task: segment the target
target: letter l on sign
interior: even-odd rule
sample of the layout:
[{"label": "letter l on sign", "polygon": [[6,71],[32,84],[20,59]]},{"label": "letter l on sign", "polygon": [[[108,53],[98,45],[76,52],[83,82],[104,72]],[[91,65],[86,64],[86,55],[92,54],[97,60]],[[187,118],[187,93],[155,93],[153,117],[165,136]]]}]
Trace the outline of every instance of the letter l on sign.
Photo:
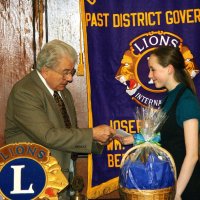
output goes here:
[{"label": "letter l on sign", "polygon": [[19,165],[15,166],[11,166],[12,169],[13,167],[14,173],[14,186],[12,192],[11,190],[11,194],[21,194],[34,193],[33,187],[32,189],[33,184],[30,184],[29,189],[27,190],[22,190],[21,187],[21,174],[22,168],[25,168],[25,165]]}]

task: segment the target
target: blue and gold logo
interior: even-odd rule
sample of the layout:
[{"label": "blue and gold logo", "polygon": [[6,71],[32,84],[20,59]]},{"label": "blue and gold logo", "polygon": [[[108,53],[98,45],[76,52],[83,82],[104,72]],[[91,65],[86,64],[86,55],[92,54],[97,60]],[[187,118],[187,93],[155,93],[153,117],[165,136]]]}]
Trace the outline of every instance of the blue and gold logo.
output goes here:
[{"label": "blue and gold logo", "polygon": [[[168,32],[160,31],[155,31],[157,32],[152,31],[152,32],[145,33],[139,36],[132,40],[129,44],[129,49],[125,51],[123,56],[121,60],[121,65],[116,73],[115,78],[123,84],[126,85],[126,92],[131,98],[133,100],[142,106],[146,106],[150,105],[158,108],[159,107],[164,96],[165,90],[163,89],[158,89],[154,87],[153,81],[148,79],[149,68],[148,67],[148,59],[151,51],[155,49],[156,47],[166,45],[177,47],[179,47],[182,53],[185,60],[186,69],[190,74],[193,79],[199,72],[198,68],[195,63],[194,58],[189,48],[183,45],[183,40],[178,36],[172,33]],[[155,92],[158,95],[154,95]]]},{"label": "blue and gold logo", "polygon": [[94,5],[96,2],[96,0],[87,0],[88,3],[92,5]]},{"label": "blue and gold logo", "polygon": [[13,144],[10,144],[0,148],[0,199],[24,200],[39,199],[43,199],[43,198],[56,200],[58,199],[57,194],[68,185],[68,181],[62,173],[59,165],[55,158],[51,157],[48,149],[40,145],[33,143],[17,143]]}]

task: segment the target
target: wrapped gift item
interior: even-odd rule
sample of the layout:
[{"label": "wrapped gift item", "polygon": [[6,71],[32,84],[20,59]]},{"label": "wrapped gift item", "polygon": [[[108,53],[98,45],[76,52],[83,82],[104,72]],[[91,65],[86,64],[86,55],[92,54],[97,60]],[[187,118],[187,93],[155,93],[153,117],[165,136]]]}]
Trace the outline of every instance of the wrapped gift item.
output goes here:
[{"label": "wrapped gift item", "polygon": [[149,190],[160,189],[173,186],[175,185],[175,173],[174,168],[175,168],[173,160],[171,162],[172,157],[166,151],[166,150],[153,144],[150,145],[148,144],[137,145],[137,148],[133,148],[128,151],[129,155],[125,154],[126,157],[121,164],[122,166],[120,170],[120,174],[119,178],[121,186],[128,189]]},{"label": "wrapped gift item", "polygon": [[173,199],[175,189],[176,179],[176,170],[173,158],[168,151],[163,148],[159,146],[160,137],[160,133],[156,133],[158,129],[166,119],[165,114],[160,110],[155,110],[149,107],[147,108],[141,108],[141,110],[138,109],[136,113],[137,119],[141,120],[141,128],[140,133],[134,134],[134,146],[126,152],[122,159],[121,164],[120,171],[119,180],[121,199],[135,200],[144,199],[152,200],[155,199],[163,200],[166,199]]}]

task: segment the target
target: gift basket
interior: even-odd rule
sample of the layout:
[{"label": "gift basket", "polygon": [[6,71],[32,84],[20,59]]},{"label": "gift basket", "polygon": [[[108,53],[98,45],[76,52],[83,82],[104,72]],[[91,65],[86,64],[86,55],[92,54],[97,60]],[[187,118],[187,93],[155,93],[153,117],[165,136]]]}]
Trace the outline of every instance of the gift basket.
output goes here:
[{"label": "gift basket", "polygon": [[119,180],[119,187],[120,199],[125,200],[173,200],[175,195],[176,175],[176,169],[174,161],[172,157],[168,151],[159,145],[160,137],[160,133],[157,131],[162,124],[166,119],[166,115],[160,110],[156,110],[150,107],[146,108],[137,108],[136,115],[137,119],[141,120],[141,128],[139,133],[133,135],[134,139],[134,146],[127,151],[124,155],[121,162]]}]

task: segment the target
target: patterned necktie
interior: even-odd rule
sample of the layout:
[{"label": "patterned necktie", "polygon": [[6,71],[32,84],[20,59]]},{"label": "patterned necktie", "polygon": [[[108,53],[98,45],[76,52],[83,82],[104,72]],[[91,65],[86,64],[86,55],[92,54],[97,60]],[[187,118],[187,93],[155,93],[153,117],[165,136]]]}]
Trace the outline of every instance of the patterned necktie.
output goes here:
[{"label": "patterned necktie", "polygon": [[68,113],[67,112],[66,108],[62,99],[56,90],[55,92],[54,90],[54,95],[53,95],[56,102],[62,114],[66,128],[70,128],[71,126],[71,124]]}]

